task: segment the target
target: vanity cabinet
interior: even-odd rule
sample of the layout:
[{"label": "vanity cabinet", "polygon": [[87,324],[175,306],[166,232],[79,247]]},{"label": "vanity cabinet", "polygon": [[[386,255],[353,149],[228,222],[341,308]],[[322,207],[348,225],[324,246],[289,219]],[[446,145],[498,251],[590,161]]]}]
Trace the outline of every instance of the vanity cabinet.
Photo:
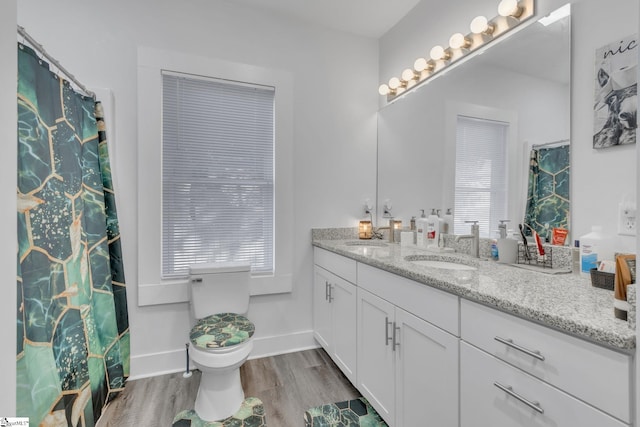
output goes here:
[{"label": "vanity cabinet", "polygon": [[460,358],[461,416],[461,427],[477,426],[479,420],[491,426],[570,426],[595,427],[624,426],[631,422],[631,403],[629,395],[632,375],[632,361],[630,355],[605,348],[551,329],[467,300],[461,300],[461,354]]},{"label": "vanity cabinet", "polygon": [[[356,305],[356,286],[346,279],[350,279],[355,283],[356,262],[316,247],[314,254],[314,277],[313,314],[314,336],[321,345],[351,382],[356,383]],[[336,272],[347,278],[340,277]]]},{"label": "vanity cabinet", "polygon": [[[358,339],[358,361],[357,388],[391,427],[428,425],[447,426],[458,426],[458,338],[427,320],[440,319],[445,325],[457,331],[458,305],[457,297],[359,263],[357,296],[358,304],[357,333]],[[408,308],[415,309],[416,313],[409,313]]]},{"label": "vanity cabinet", "polygon": [[448,427],[627,427],[633,425],[635,376],[633,353],[608,348],[469,300],[361,262],[315,247],[314,252],[314,335],[344,373],[391,427],[437,426]]}]

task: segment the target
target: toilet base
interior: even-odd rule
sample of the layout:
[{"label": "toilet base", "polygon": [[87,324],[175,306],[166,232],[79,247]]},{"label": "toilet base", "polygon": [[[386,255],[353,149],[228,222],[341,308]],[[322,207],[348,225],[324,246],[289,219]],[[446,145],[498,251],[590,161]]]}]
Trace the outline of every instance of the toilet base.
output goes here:
[{"label": "toilet base", "polygon": [[210,371],[209,372],[203,370],[194,408],[200,418],[207,421],[216,421],[224,419],[234,414],[241,406],[244,399],[244,392],[241,384],[239,366],[230,369]]}]

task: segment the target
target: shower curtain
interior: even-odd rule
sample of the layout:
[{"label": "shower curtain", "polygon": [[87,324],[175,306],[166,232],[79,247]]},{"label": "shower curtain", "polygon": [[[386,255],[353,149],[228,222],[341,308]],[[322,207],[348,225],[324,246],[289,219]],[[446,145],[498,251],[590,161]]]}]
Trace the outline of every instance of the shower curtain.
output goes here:
[{"label": "shower curtain", "polygon": [[30,47],[18,44],[18,155],[17,202],[18,207],[17,288],[17,415],[30,417],[30,426],[94,426],[105,404],[121,390],[129,373],[129,330],[126,294],[118,224],[101,103],[75,92],[69,84],[52,72]]},{"label": "shower curtain", "polygon": [[[551,231],[555,227],[568,229],[570,205],[570,145],[565,145],[560,147],[531,149],[527,201],[524,221],[543,238],[551,238]],[[531,234],[529,229],[526,234]]]}]

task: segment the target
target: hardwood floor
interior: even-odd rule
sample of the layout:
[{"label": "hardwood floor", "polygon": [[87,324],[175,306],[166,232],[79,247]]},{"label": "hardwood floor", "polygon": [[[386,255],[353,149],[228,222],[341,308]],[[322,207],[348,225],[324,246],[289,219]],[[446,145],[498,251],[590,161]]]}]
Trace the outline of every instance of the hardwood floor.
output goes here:
[{"label": "hardwood floor", "polygon": [[[303,425],[303,414],[306,409],[323,404],[352,399],[361,396],[335,365],[328,355],[321,348],[305,351],[258,359],[249,360],[241,368],[241,377],[246,396],[257,397],[264,403],[267,422],[270,427],[298,427]],[[197,370],[191,378],[185,379],[178,373],[128,382],[125,390],[107,407],[96,427],[136,426],[141,427],[158,427],[171,426],[173,418],[180,411],[193,408],[201,374]]]}]

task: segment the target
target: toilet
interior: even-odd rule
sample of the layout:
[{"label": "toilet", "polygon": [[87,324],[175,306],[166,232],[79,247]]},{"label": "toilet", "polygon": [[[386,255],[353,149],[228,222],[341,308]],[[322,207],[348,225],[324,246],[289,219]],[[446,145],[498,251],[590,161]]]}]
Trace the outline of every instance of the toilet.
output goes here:
[{"label": "toilet", "polygon": [[249,299],[250,265],[244,262],[225,262],[196,264],[190,266],[190,303],[194,324],[190,334],[189,354],[192,361],[202,374],[194,408],[199,417],[205,421],[219,421],[236,413],[244,399],[244,392],[241,385],[239,368],[246,361],[253,347],[253,336],[255,329],[253,323],[244,316],[248,311]]}]

